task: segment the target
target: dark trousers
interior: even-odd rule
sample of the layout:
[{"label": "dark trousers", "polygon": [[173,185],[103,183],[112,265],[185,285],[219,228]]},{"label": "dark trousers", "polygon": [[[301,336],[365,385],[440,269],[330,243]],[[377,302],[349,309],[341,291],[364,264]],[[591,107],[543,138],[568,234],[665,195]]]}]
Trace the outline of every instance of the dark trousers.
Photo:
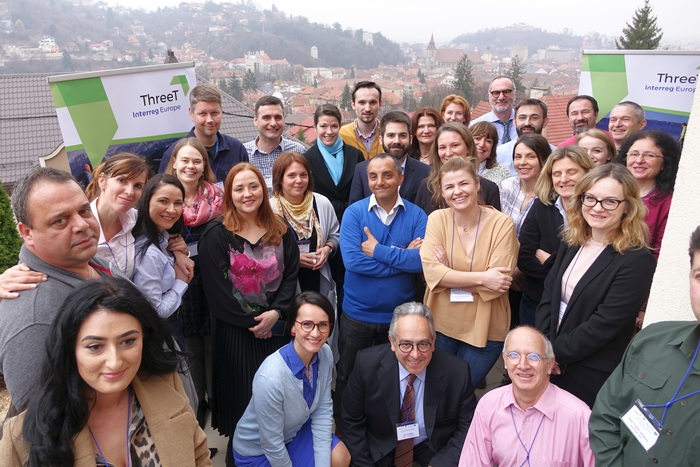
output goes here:
[{"label": "dark trousers", "polygon": [[340,320],[339,339],[339,349],[340,357],[337,366],[337,373],[334,400],[334,411],[336,416],[339,414],[340,402],[351,372],[354,368],[356,356],[359,351],[366,348],[388,342],[388,336],[389,324],[377,324],[361,322],[350,318],[347,314],[343,314]]}]

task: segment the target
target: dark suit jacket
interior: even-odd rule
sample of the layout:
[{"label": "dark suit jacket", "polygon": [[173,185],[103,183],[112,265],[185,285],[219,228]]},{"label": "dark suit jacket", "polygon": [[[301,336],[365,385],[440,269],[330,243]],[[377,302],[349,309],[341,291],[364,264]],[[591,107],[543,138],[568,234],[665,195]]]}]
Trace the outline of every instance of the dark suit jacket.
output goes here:
[{"label": "dark suit jacket", "polygon": [[[398,362],[388,343],[360,351],[343,397],[340,419],[342,438],[351,453],[353,466],[385,466],[393,464],[393,452],[397,446],[396,425],[399,421],[401,404],[400,395]],[[459,358],[435,348],[426,373],[424,400],[424,417],[428,438],[425,442],[435,454],[430,463],[434,466],[446,466],[457,465],[465,439],[476,405],[468,364]]]},{"label": "dark suit jacket", "polygon": [[[407,156],[404,174],[404,180],[400,187],[399,193],[404,200],[414,203],[421,181],[429,175],[430,171],[430,167],[424,163]],[[363,199],[371,195],[368,184],[367,167],[371,159],[364,161],[356,166],[351,189],[349,203],[351,204],[361,199]]]},{"label": "dark suit jacket", "polygon": [[[501,210],[500,195],[499,189],[497,185],[491,181],[479,176],[480,186],[479,194],[480,200],[484,204],[492,206],[499,211]],[[417,194],[415,204],[419,206],[429,215],[435,210],[447,207],[446,203],[443,200],[439,206],[435,206],[432,202],[432,195],[429,190],[427,178],[422,181]]]},{"label": "dark suit jacket", "polygon": [[310,167],[314,185],[314,192],[324,195],[330,200],[333,206],[339,222],[341,221],[343,213],[349,204],[351,186],[356,166],[365,160],[362,153],[356,148],[345,143],[343,145],[344,162],[343,169],[339,183],[335,185],[326,166],[316,142],[303,154],[307,159]]},{"label": "dark suit jacket", "polygon": [[[540,302],[544,287],[544,282],[555,261],[561,245],[560,229],[563,224],[563,219],[557,207],[553,204],[545,205],[539,199],[535,199],[521,227],[519,236],[520,248],[517,266],[525,275],[521,283],[521,291],[531,299]],[[542,265],[535,255],[538,248],[551,255]]]},{"label": "dark suit jacket", "polygon": [[620,255],[611,246],[607,246],[584,274],[574,289],[561,324],[557,330],[563,275],[581,247],[569,247],[563,242],[554,265],[547,277],[541,301],[536,312],[536,325],[552,342],[556,359],[565,374],[587,368],[610,374],[620,362],[634,331],[636,317],[649,294],[656,263],[649,249],[629,250]]}]

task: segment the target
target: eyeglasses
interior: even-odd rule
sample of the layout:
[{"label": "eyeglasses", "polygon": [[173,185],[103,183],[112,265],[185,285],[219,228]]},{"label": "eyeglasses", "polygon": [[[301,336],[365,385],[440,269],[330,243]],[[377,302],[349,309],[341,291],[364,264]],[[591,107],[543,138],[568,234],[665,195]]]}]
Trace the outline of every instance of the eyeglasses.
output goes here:
[{"label": "eyeglasses", "polygon": [[324,321],[317,323],[310,321],[294,321],[300,325],[302,330],[308,333],[312,332],[317,327],[320,333],[326,333],[330,331],[331,325],[328,321]]},{"label": "eyeglasses", "polygon": [[504,90],[497,90],[489,91],[492,97],[497,98],[498,98],[501,93],[504,97],[508,97],[512,94],[513,90],[514,89],[506,89]]},{"label": "eyeglasses", "polygon": [[582,194],[580,198],[583,205],[589,207],[595,207],[599,202],[603,209],[609,211],[613,211],[617,209],[620,204],[627,200],[619,200],[612,198],[607,198],[600,200],[590,195],[586,194]]},{"label": "eyeglasses", "polygon": [[626,156],[627,160],[636,160],[641,159],[642,161],[647,160],[651,160],[661,158],[663,158],[663,155],[659,155],[652,152],[639,153],[635,151],[633,152],[628,152]]},{"label": "eyeglasses", "polygon": [[[518,352],[512,351],[505,354],[507,361],[512,364],[517,364],[521,362],[522,356]],[[528,363],[532,365],[536,365],[545,359],[544,358],[535,353],[530,353],[524,356]]]},{"label": "eyeglasses", "polygon": [[432,348],[433,343],[429,342],[421,342],[417,343],[405,342],[401,342],[396,344],[401,352],[407,354],[412,352],[414,348],[417,348],[419,353],[425,353],[429,352]]}]

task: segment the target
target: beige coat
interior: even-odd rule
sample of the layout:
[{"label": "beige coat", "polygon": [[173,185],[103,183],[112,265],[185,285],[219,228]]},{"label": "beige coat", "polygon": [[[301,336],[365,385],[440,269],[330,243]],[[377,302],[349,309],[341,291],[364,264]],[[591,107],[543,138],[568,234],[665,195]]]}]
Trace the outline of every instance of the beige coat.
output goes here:
[{"label": "beige coat", "polygon": [[[131,384],[142,408],[163,466],[212,466],[206,436],[196,420],[184,391],[180,377],[176,373],[149,377],[144,379],[138,375]],[[4,435],[0,444],[0,464],[4,467],[23,467],[29,457],[29,447],[22,438],[22,429],[25,413],[6,421],[4,428]],[[90,434],[87,425],[77,435],[74,441],[75,467],[94,467],[96,463]]]},{"label": "beige coat", "polygon": [[[452,208],[434,211],[428,218],[425,237],[420,250],[422,264],[427,286],[424,302],[433,312],[436,331],[455,339],[480,348],[485,347],[487,340],[503,341],[510,325],[510,307],[507,293],[499,293],[491,291],[484,287],[477,287],[473,302],[450,302],[450,289],[438,285],[441,280],[451,269],[461,271],[470,271],[470,263],[472,272],[482,272],[494,267],[507,267],[514,271],[516,265],[519,246],[512,219],[489,206],[481,206],[484,211],[488,210],[490,215],[480,223],[472,262],[471,250],[467,255],[457,235],[453,236]],[[435,260],[433,250],[436,245],[440,245],[445,249],[451,268]]]}]

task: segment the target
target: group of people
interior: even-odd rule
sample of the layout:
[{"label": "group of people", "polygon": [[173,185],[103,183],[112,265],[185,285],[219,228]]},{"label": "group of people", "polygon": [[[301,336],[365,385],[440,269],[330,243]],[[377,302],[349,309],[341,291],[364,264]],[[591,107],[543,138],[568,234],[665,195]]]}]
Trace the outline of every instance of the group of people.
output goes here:
[{"label": "group of people", "polygon": [[[245,144],[219,132],[222,117],[221,96],[213,86],[199,85],[190,92],[191,133],[164,152],[158,174],[151,177],[145,159],[125,152],[111,156],[95,169],[85,194],[67,173],[40,168],[18,183],[11,199],[23,243],[19,265],[0,276],[0,366],[19,417],[6,422],[0,452],[3,465],[71,464],[85,457],[101,465],[135,465],[149,461],[198,465],[210,464],[203,428],[210,411],[212,426],[230,439],[226,465],[253,466],[276,465],[542,465],[547,462],[594,465],[588,431],[590,409],[620,361],[643,315],[669,210],[681,152],[676,142],[662,131],[644,131],[643,109],[630,101],[618,104],[610,114],[610,133],[595,128],[598,106],[591,96],[575,96],[566,108],[574,136],[556,149],[542,135],[547,123],[547,105],[534,98],[515,103],[517,91],[509,77],[493,79],[487,95],[493,111],[473,121],[468,101],[454,94],[445,98],[440,110],[421,108],[412,115],[390,110],[379,119],[383,92],[375,82],[357,82],[351,96],[356,119],[344,126],[339,108],[325,103],[313,114],[317,138],[310,149],[284,136],[284,105],[274,96],[261,97],[254,107],[257,139]],[[486,394],[477,406],[474,392],[500,357],[510,384]],[[604,402],[615,407],[614,392]]]}]

